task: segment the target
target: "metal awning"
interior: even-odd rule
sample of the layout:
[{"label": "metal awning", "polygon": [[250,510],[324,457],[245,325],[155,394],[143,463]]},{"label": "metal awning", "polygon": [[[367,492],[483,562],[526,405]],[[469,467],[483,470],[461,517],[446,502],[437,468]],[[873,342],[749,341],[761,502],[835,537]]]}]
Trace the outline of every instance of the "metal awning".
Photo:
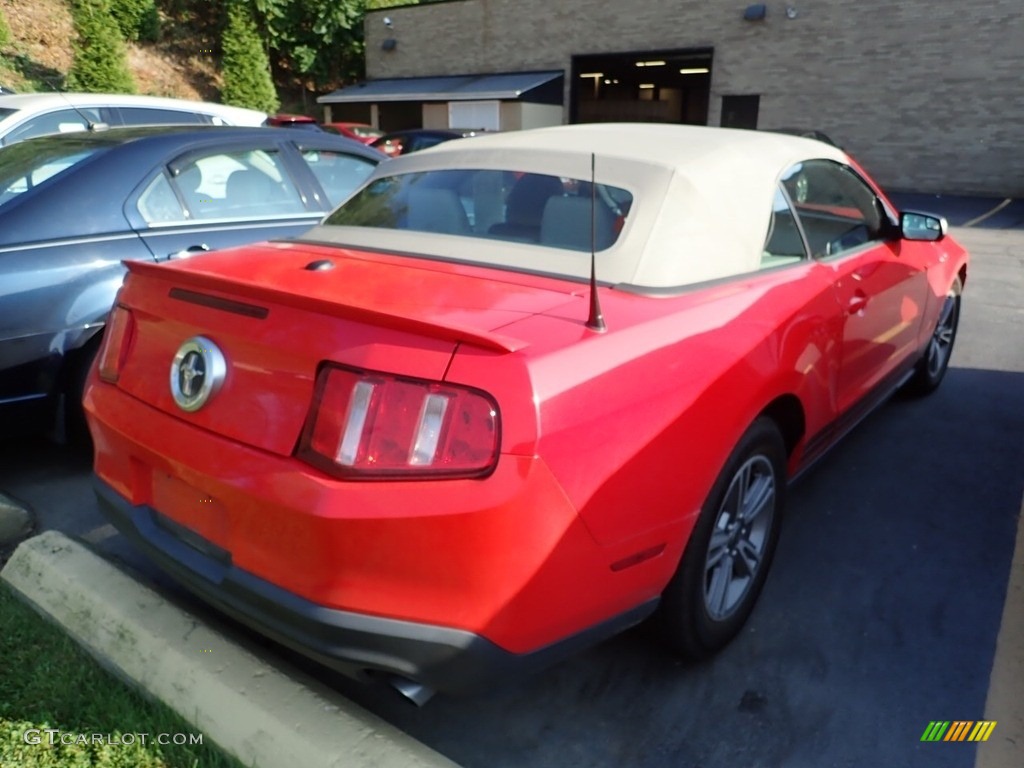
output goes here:
[{"label": "metal awning", "polygon": [[408,102],[439,102],[475,100],[510,100],[537,101],[541,103],[561,103],[563,71],[533,72],[383,79],[364,81],[338,90],[317,99],[320,104],[349,103]]}]

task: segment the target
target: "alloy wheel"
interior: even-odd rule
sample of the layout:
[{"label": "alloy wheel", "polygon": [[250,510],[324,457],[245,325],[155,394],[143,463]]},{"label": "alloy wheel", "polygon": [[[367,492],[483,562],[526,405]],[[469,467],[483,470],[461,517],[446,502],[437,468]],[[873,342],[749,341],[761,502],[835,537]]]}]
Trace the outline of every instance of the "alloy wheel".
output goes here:
[{"label": "alloy wheel", "polygon": [[704,603],[709,617],[718,621],[728,618],[743,602],[763,562],[775,507],[776,481],[771,462],[766,456],[758,454],[748,459],[733,476],[716,516],[714,527],[708,545],[704,568]]},{"label": "alloy wheel", "polygon": [[956,330],[958,308],[956,295],[948,295],[945,300],[940,317],[928,346],[926,367],[929,377],[937,377],[943,370],[948,363],[951,353]]}]

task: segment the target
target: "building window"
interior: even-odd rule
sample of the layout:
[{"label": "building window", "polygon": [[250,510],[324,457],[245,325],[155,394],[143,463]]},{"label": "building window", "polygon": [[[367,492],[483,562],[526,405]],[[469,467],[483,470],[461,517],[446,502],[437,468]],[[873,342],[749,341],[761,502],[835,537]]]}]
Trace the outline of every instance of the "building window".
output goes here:
[{"label": "building window", "polygon": [[757,128],[760,95],[727,95],[722,97],[721,127],[753,129]]}]

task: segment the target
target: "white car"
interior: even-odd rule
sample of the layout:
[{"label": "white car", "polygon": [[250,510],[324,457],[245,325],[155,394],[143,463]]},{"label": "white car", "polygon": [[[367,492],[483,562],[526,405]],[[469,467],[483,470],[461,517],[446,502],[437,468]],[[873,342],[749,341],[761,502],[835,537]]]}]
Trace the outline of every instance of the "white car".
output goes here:
[{"label": "white car", "polygon": [[144,96],[111,94],[33,93],[34,94],[0,95],[0,144],[6,145],[41,135],[92,130],[99,126],[110,127],[132,125],[176,124],[183,123],[246,126],[262,126],[267,117],[265,112],[211,103]]}]

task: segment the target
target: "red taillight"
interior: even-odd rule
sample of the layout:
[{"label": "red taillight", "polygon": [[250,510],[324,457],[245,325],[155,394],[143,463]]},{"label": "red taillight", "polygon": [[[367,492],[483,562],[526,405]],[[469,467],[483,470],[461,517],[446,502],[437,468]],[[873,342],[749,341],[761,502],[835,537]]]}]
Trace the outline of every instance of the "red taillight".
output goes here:
[{"label": "red taillight", "polygon": [[499,447],[499,417],[496,405],[490,396],[477,390],[435,382],[396,377],[385,374],[355,371],[334,366],[324,366],[318,375],[315,399],[299,448],[302,458],[332,474],[351,479],[383,477],[473,477],[488,474],[496,464]]},{"label": "red taillight", "polygon": [[110,383],[116,383],[122,366],[126,357],[130,343],[134,325],[134,321],[131,312],[118,304],[113,309],[107,321],[104,333],[104,338],[99,357],[99,375],[101,379]]}]

